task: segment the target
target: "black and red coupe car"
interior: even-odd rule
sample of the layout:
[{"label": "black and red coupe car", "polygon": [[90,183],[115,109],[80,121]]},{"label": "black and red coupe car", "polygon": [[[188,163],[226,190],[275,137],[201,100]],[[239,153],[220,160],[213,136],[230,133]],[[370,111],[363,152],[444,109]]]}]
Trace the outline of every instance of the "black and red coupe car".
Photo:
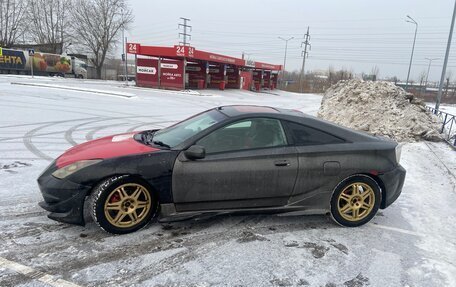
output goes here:
[{"label": "black and red coupe car", "polygon": [[78,145],[68,150],[54,161],[37,180],[44,199],[40,206],[50,212],[49,217],[56,221],[85,225],[83,208],[86,199],[94,221],[106,231],[119,234],[131,232],[142,228],[155,216],[159,216],[162,221],[208,213],[251,211],[301,212],[320,214],[329,213],[338,224],[352,227],[364,224],[373,218],[379,208],[386,208],[399,197],[404,182],[405,170],[399,165],[400,149],[397,143],[348,129],[304,114],[298,111],[258,106],[223,106],[203,112],[165,129],[129,133],[101,138]]}]

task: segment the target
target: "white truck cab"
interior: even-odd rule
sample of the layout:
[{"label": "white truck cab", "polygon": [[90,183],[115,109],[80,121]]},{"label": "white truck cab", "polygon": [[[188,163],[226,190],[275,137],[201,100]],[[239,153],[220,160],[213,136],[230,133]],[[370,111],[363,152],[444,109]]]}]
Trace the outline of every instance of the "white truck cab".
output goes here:
[{"label": "white truck cab", "polygon": [[71,57],[72,61],[73,75],[74,73],[75,78],[86,79],[87,79],[87,64],[83,61],[75,57]]}]

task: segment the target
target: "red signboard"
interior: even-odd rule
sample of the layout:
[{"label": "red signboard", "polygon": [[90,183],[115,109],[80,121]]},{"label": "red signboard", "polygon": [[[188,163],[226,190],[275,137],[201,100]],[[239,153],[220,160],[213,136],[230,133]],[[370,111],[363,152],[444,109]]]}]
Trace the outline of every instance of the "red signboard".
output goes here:
[{"label": "red signboard", "polygon": [[138,54],[156,57],[167,57],[173,59],[178,59],[184,57],[197,60],[208,61],[208,62],[226,64],[247,67],[253,67],[258,69],[278,71],[282,70],[282,66],[246,60],[234,57],[198,50],[193,47],[189,46],[176,45],[172,47],[148,46],[141,46],[137,43],[127,43],[127,52],[133,54]]},{"label": "red signboard", "polygon": [[[160,87],[169,88],[179,89],[183,89],[183,61],[165,60],[161,60],[160,70],[158,67],[159,59],[147,58],[137,58],[137,85],[139,86],[156,88]],[[160,71],[160,82],[159,79],[159,69]]]},{"label": "red signboard", "polygon": [[161,76],[160,80],[161,86],[172,88],[180,89],[184,89],[183,76],[184,71],[183,68],[183,60],[161,60]]},{"label": "red signboard", "polygon": [[207,61],[219,63],[229,64],[243,66],[245,65],[245,60],[244,60],[237,58],[218,54],[206,52],[194,49],[194,58]]},{"label": "red signboard", "polygon": [[176,54],[176,56],[181,57],[188,57],[193,58],[194,56],[195,48],[190,46],[186,46],[180,45],[179,46],[175,45],[174,47]]},{"label": "red signboard", "polygon": [[138,58],[137,61],[137,72],[136,76],[137,80],[137,84],[138,86],[147,87],[157,87],[159,86],[158,79],[158,60],[156,59],[144,58]]},{"label": "red signboard", "polygon": [[264,63],[259,62],[255,62],[255,68],[269,70],[273,70],[277,71],[282,70],[282,65],[276,65]]},{"label": "red signboard", "polygon": [[141,46],[140,49],[140,53],[141,55],[157,57],[164,57],[175,58],[176,56],[176,52],[174,48],[172,47],[149,46]]},{"label": "red signboard", "polygon": [[127,53],[134,54],[140,54],[140,47],[141,47],[139,43],[127,43]]}]

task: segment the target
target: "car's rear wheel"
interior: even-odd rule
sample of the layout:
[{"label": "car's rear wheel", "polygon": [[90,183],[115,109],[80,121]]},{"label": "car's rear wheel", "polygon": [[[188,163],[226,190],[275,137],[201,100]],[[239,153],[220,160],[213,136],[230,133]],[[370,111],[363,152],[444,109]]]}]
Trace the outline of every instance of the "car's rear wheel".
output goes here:
[{"label": "car's rear wheel", "polygon": [[370,177],[365,175],[357,175],[348,178],[343,181],[336,187],[331,200],[331,216],[339,225],[350,227],[356,227],[364,224],[370,221],[376,214],[379,208],[381,200],[381,190],[376,181]]},{"label": "car's rear wheel", "polygon": [[91,215],[95,222],[103,229],[108,232],[116,234],[123,234],[133,232],[147,225],[157,210],[158,203],[149,185],[143,180],[127,176],[117,176],[108,179],[99,184],[92,193],[90,197],[90,205],[92,210]]}]

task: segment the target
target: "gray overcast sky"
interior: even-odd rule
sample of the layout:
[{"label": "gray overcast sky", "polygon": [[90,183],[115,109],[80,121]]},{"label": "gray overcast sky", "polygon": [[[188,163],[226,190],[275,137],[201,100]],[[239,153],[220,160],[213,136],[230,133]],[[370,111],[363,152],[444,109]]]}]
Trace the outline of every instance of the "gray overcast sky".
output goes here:
[{"label": "gray overcast sky", "polygon": [[[427,58],[441,58],[433,63],[429,77],[429,81],[437,81],[440,76],[454,3],[454,0],[417,1],[407,0],[387,0],[377,1],[355,0],[274,1],[270,0],[238,0],[216,1],[204,0],[182,1],[162,1],[128,0],[136,18],[127,34],[129,41],[149,45],[174,45],[179,42],[177,25],[180,17],[190,18],[193,27],[191,45],[198,49],[240,57],[243,50],[254,60],[282,65],[285,43],[276,37],[296,37],[288,43],[287,70],[298,70],[302,62],[300,45],[307,26],[310,26],[312,50],[306,63],[306,70],[326,69],[330,66],[336,69],[343,68],[352,69],[355,73],[370,72],[375,64],[380,68],[380,77],[396,76],[405,81],[413,41],[414,25],[404,21],[407,14],[413,17],[419,24],[411,78],[418,80],[419,74],[427,69]],[[449,69],[454,71],[452,76],[456,79],[456,54],[450,52]]]}]

